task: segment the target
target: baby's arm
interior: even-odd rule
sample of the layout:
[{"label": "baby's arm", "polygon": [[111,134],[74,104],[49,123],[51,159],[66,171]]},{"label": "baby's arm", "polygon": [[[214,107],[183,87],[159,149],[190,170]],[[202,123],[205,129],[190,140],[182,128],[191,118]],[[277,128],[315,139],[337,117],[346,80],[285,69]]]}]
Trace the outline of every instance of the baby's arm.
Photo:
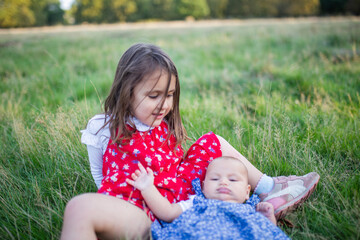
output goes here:
[{"label": "baby's arm", "polygon": [[149,168],[145,169],[139,162],[139,170],[136,170],[131,176],[133,180],[129,179],[126,180],[128,184],[129,184],[140,190],[144,199],[145,199],[146,203],[153,213],[160,219],[167,222],[171,222],[181,214],[182,212],[180,205],[176,204],[172,204],[164,197],[160,193],[154,185],[154,178],[153,171]]},{"label": "baby's arm", "polygon": [[274,213],[274,208],[272,204],[267,202],[260,202],[256,207],[256,211],[260,212],[263,215],[270,220],[273,224],[277,225],[277,222]]}]

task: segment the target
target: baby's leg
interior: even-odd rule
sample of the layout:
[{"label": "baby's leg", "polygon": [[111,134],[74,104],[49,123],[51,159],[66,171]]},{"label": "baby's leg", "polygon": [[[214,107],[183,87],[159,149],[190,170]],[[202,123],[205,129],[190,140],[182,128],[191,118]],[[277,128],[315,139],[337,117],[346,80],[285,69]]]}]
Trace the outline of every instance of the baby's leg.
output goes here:
[{"label": "baby's leg", "polygon": [[274,208],[272,204],[267,202],[260,202],[256,207],[256,211],[257,211],[267,218],[274,224],[276,225],[277,223],[274,212]]},{"label": "baby's leg", "polygon": [[140,239],[149,236],[151,222],[144,211],[132,204],[118,198],[95,193],[88,193],[74,197],[67,205],[65,211],[61,239],[95,239],[99,238],[103,240],[106,239]]}]

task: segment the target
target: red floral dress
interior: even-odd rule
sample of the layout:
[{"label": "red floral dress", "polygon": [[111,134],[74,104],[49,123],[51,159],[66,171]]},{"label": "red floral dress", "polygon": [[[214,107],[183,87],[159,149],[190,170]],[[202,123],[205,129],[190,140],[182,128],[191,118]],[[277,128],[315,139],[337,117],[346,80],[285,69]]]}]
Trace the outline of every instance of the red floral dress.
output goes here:
[{"label": "red floral dress", "polygon": [[127,183],[126,179],[131,178],[131,174],[138,169],[138,161],[144,166],[152,169],[155,177],[154,184],[162,195],[172,203],[188,199],[188,195],[194,194],[191,184],[191,181],[196,178],[204,179],[206,169],[211,160],[222,155],[219,141],[215,134],[211,132],[202,136],[196,143],[191,146],[185,158],[183,149],[179,146],[175,149],[176,139],[172,134],[167,141],[168,133],[168,125],[164,120],[159,126],[145,132],[137,131],[133,134],[132,138],[124,144],[113,144],[111,138],[103,157],[103,180],[98,193],[102,193],[123,199],[145,210],[151,220],[155,220],[153,215],[146,205],[140,191]]}]

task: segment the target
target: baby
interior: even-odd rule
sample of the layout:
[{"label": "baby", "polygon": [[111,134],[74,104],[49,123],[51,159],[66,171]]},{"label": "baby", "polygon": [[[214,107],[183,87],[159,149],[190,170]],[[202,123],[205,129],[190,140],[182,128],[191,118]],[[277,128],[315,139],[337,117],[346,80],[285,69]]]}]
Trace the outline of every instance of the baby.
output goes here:
[{"label": "baby", "polygon": [[145,169],[140,163],[138,169],[131,175],[132,179],[127,179],[128,183],[140,190],[147,205],[156,216],[156,217],[164,222],[155,222],[152,227],[152,232],[154,239],[179,238],[186,237],[194,238],[208,236],[213,238],[218,234],[223,240],[227,235],[231,238],[258,238],[269,237],[279,239],[288,239],[286,235],[276,226],[276,220],[273,207],[270,203],[264,202],[259,202],[259,198],[255,194],[250,198],[250,191],[251,187],[248,183],[248,173],[246,167],[240,160],[230,157],[220,157],[213,160],[209,165],[201,188],[199,179],[194,180],[193,185],[197,194],[190,196],[189,200],[171,204],[167,199],[162,196],[154,185],[154,178],[153,171],[149,168]]}]

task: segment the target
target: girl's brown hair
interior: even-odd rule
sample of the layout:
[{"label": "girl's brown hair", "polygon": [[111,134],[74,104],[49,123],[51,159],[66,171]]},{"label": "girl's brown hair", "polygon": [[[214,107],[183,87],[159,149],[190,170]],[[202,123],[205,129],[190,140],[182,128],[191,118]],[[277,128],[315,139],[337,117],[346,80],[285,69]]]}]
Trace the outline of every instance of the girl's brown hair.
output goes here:
[{"label": "girl's brown hair", "polygon": [[131,124],[130,118],[132,115],[131,102],[133,98],[134,88],[148,76],[159,70],[168,76],[168,82],[166,91],[161,104],[163,104],[170,85],[171,76],[175,76],[176,82],[175,87],[175,91],[173,95],[173,104],[172,109],[165,118],[169,126],[169,132],[175,136],[176,140],[176,145],[182,144],[187,139],[187,135],[182,123],[179,110],[180,88],[178,74],[175,65],[168,55],[157,46],[150,44],[139,43],[130,47],[122,56],[119,61],[113,83],[109,95],[106,100],[104,105],[104,109],[107,119],[105,125],[109,124],[112,141],[120,144],[124,140],[130,139],[135,130],[130,130],[126,126],[127,122]]}]

